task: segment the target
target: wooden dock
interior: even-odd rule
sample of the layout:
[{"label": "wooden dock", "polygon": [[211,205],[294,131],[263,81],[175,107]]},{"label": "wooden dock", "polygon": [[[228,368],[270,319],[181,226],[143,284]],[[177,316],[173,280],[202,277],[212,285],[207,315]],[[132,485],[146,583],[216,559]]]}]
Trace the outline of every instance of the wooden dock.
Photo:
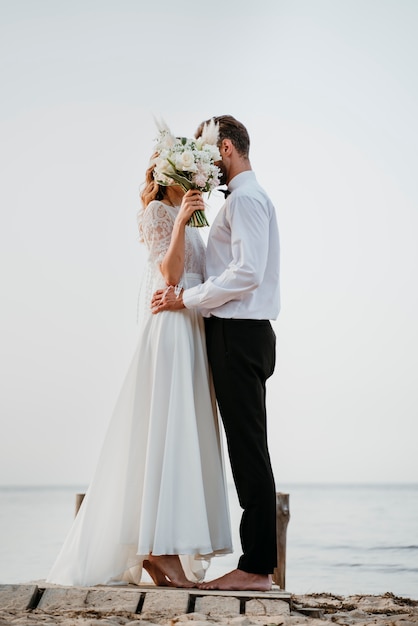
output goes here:
[{"label": "wooden dock", "polygon": [[294,595],[276,588],[270,592],[206,591],[194,589],[187,590],[150,585],[102,586],[88,588],[55,586],[39,581],[33,583],[17,585],[0,585],[0,626],[331,626],[418,626],[418,600],[398,597],[388,592],[379,596],[359,595],[344,597],[330,594]]},{"label": "wooden dock", "polygon": [[118,586],[70,587],[44,584],[40,582],[36,584],[14,585],[0,585],[0,607],[2,611],[26,612],[30,614],[44,614],[66,615],[89,614],[93,615],[114,613],[137,616],[144,620],[156,623],[167,621],[181,615],[196,613],[213,618],[230,618],[242,616],[263,616],[289,615],[291,610],[291,594],[277,588],[269,592],[212,591],[193,589],[182,589],[166,587],[157,587],[151,584]]}]

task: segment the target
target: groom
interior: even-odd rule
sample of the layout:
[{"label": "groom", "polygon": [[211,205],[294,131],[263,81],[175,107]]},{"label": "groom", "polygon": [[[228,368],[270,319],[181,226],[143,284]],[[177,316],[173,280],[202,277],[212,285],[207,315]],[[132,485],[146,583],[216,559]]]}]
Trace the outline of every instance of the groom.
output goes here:
[{"label": "groom", "polygon": [[[279,312],[279,239],[275,210],[268,196],[257,182],[249,160],[249,137],[246,128],[232,116],[221,116],[214,118],[219,126],[219,145],[222,161],[217,164],[230,193],[212,225],[207,246],[206,269],[207,280],[202,284],[184,291],[177,298],[173,290],[155,292],[152,303],[153,313],[184,308],[197,308],[205,318],[208,359],[212,370],[216,395],[226,435],[232,471],[240,504],[243,509],[240,531],[243,552],[236,569],[215,580],[199,584],[201,589],[242,590],[270,590],[272,581],[272,573],[276,565],[276,510],[275,487],[267,443],[265,395],[265,383],[273,372],[275,364],[275,336],[269,320],[276,318]],[[199,137],[203,129],[203,122],[195,135]]]}]

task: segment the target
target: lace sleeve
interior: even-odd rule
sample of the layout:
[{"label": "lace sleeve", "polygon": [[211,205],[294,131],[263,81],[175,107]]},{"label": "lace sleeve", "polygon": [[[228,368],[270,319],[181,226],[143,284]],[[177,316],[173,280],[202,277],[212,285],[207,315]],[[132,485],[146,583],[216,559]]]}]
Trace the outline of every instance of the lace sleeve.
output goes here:
[{"label": "lace sleeve", "polygon": [[166,207],[161,203],[157,201],[152,201],[147,207],[142,216],[140,228],[143,239],[148,249],[150,260],[156,263],[160,263],[163,259],[169,247],[171,239],[173,227],[173,219],[168,212]]}]

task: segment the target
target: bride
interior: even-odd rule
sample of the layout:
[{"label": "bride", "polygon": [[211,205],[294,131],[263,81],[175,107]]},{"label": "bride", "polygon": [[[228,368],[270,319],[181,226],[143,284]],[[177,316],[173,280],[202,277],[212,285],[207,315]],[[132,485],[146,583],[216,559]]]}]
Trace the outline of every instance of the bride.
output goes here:
[{"label": "bride", "polygon": [[153,292],[169,285],[194,286],[204,280],[205,248],[198,229],[186,225],[194,210],[204,208],[200,192],[192,190],[186,193],[178,186],[161,186],[154,179],[154,165],[152,160],[141,195],[143,208],[138,217],[140,236],[149,253],[141,289],[140,304],[140,334],[137,346],[113,413],[95,472],[85,498],[47,580],[52,583],[86,586],[122,582],[139,584],[143,567],[157,585],[191,587],[203,578],[211,556],[232,552],[229,516],[221,446],[214,395],[207,362],[203,320],[194,310],[185,310],[152,315],[150,305]]}]

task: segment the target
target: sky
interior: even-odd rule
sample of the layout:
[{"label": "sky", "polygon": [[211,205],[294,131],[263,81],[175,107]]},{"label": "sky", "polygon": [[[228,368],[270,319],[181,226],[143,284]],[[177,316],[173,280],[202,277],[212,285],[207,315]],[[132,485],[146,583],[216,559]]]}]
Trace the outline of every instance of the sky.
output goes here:
[{"label": "sky", "polygon": [[[201,121],[214,115],[232,114],[247,126],[251,139],[251,161],[257,177],[276,205],[280,231],[282,311],[273,325],[277,335],[277,367],[268,387],[269,443],[277,487],[295,482],[375,483],[418,482],[418,339],[417,248],[418,216],[417,160],[418,144],[418,4],[413,0],[214,0],[210,3],[193,0],[147,2],[139,0],[0,0],[0,195],[1,315],[0,485],[87,484],[91,478],[111,413],[137,341],[136,306],[145,254],[137,238],[138,195],[156,135],[154,116],[162,116],[175,134],[192,135]],[[222,202],[216,192],[210,197],[209,222]]]}]

